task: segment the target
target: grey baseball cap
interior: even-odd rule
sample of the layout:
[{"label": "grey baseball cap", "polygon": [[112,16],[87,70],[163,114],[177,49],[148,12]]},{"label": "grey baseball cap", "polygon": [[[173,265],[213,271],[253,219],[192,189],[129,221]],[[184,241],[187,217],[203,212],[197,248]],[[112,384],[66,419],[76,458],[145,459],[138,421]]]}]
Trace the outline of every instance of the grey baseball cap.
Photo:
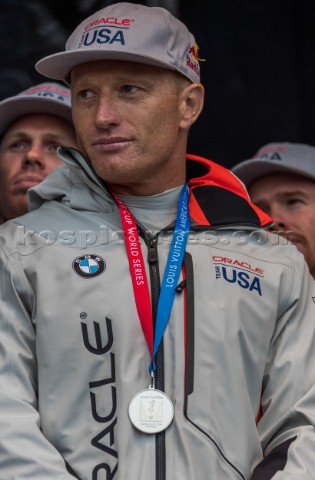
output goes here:
[{"label": "grey baseball cap", "polygon": [[260,148],[253,158],[243,161],[237,164],[231,169],[234,174],[243,181],[246,187],[249,187],[251,183],[266,175],[276,173],[290,173],[306,177],[315,181],[315,147],[310,145],[295,143],[283,142],[285,143],[270,143]]},{"label": "grey baseball cap", "polygon": [[117,3],[96,12],[85,20],[76,28],[67,41],[65,51],[51,55],[40,60],[36,65],[38,72],[50,78],[67,81],[72,68],[83,63],[101,60],[120,60],[136,62],[165,68],[178,71],[192,82],[200,82],[200,70],[198,54],[198,47],[193,36],[188,30],[185,25],[164,8],[150,7],[138,4],[124,3]]},{"label": "grey baseball cap", "polygon": [[71,93],[69,88],[57,83],[41,83],[25,90],[14,96],[7,98],[0,102],[0,135],[2,135],[13,122],[24,116],[34,114],[44,114],[56,116],[72,123],[71,108]]}]

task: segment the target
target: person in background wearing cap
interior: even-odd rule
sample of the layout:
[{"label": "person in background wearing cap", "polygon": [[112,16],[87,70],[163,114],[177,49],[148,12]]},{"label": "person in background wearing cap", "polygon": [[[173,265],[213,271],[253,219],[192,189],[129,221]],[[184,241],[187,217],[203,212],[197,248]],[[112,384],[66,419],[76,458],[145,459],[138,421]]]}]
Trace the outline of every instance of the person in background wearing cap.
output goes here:
[{"label": "person in background wearing cap", "polygon": [[309,145],[283,142],[268,144],[259,149],[252,159],[241,162],[234,166],[232,170],[244,183],[248,190],[251,200],[274,219],[274,225],[272,229],[292,242],[304,256],[309,267],[311,274],[315,279],[315,147]]},{"label": "person in background wearing cap", "polygon": [[65,79],[71,84],[73,117],[79,149],[62,148],[57,151],[65,163],[30,192],[30,212],[0,227],[1,308],[0,313],[0,467],[2,478],[42,480],[151,480],[215,480],[306,479],[315,477],[315,322],[315,287],[304,260],[292,244],[288,251],[268,243],[271,218],[250,202],[244,185],[229,171],[207,159],[186,154],[188,131],[202,110],[204,90],[199,77],[198,46],[188,29],[165,9],[119,2],[101,10],[84,20],[69,38],[65,51],[45,58],[36,65],[39,72],[57,80]]},{"label": "person in background wearing cap", "polygon": [[71,93],[69,89],[57,83],[43,83],[29,88],[15,96],[7,98],[0,103],[0,224],[28,212],[27,197],[28,189],[38,184],[54,169],[62,163],[56,152],[57,147],[61,145],[72,147],[76,146],[75,134],[71,117]]}]

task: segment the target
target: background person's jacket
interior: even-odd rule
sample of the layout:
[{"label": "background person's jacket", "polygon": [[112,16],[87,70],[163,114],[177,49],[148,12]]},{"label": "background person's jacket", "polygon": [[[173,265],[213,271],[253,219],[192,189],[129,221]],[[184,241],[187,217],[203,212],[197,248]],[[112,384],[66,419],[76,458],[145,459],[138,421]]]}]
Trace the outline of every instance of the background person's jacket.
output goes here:
[{"label": "background person's jacket", "polygon": [[[66,164],[56,170],[30,194],[34,211],[2,226],[0,230],[0,277],[0,477],[6,480],[110,480],[207,480],[309,480],[315,477],[315,287],[303,258],[297,249],[264,229],[271,220],[250,203],[242,184],[226,170],[204,159],[190,156],[188,162],[192,225],[178,290],[157,362],[157,386],[163,388],[175,405],[175,418],[164,434],[148,435],[136,431],[128,417],[128,404],[133,395],[149,385],[149,354],[137,313],[118,208],[104,186],[77,152],[63,149],[62,154]],[[142,248],[155,312],[160,279],[163,275],[173,231],[160,233],[157,242],[142,231]],[[148,264],[148,245],[159,252]]]}]

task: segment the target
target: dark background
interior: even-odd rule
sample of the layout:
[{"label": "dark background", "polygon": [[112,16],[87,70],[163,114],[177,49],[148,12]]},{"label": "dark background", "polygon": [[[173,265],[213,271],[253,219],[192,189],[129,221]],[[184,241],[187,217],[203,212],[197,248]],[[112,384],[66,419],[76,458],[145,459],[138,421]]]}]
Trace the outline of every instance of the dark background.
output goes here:
[{"label": "dark background", "polygon": [[[253,155],[257,149],[266,143],[274,141],[288,141],[315,144],[315,0],[149,0],[131,2],[167,7],[185,23],[194,35],[200,48],[199,56],[207,60],[201,64],[202,82],[206,88],[206,101],[204,111],[191,132],[189,142],[189,152],[208,157],[228,167]],[[41,57],[63,50],[68,36],[82,20],[99,9],[116,2],[104,0],[0,0],[0,43],[1,47],[0,84],[0,99],[13,95],[30,86],[48,80],[35,72],[34,65]]]}]

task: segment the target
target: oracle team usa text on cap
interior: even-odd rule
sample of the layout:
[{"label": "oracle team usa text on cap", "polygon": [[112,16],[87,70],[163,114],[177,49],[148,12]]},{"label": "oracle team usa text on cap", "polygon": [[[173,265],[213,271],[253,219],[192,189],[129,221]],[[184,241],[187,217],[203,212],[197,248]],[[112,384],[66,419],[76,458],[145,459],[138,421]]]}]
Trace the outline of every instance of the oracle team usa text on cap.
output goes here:
[{"label": "oracle team usa text on cap", "polygon": [[83,63],[99,60],[124,60],[161,67],[177,71],[186,77],[192,82],[200,82],[200,70],[198,54],[198,47],[194,38],[185,25],[164,8],[148,7],[143,5],[127,3],[118,3],[100,10],[86,19],[76,28],[67,41],[65,51],[45,57],[36,64],[36,69],[42,74],[51,78],[67,81],[72,68]]}]

